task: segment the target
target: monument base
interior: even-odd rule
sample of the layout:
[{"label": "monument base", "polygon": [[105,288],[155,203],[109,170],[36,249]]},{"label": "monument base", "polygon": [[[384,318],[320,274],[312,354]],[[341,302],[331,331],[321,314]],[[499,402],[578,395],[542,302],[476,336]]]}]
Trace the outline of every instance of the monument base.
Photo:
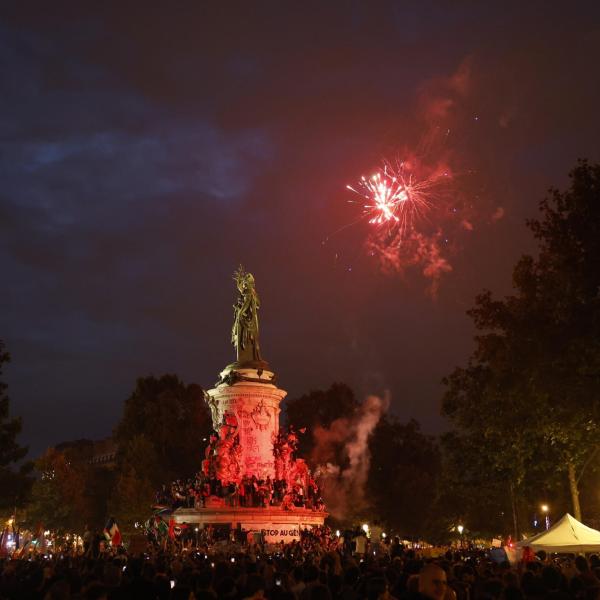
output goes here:
[{"label": "monument base", "polygon": [[248,532],[261,532],[264,536],[265,541],[270,543],[300,541],[300,530],[323,525],[328,513],[316,511],[304,508],[295,508],[291,510],[286,510],[276,507],[265,508],[215,507],[202,508],[180,508],[173,512],[173,517],[176,523],[195,524],[202,527],[210,525],[228,525],[233,529],[240,527]]}]

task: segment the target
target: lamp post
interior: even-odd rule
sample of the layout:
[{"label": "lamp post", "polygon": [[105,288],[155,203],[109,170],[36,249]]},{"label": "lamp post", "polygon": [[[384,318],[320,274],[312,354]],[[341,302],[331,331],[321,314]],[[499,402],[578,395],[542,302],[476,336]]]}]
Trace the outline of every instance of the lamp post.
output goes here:
[{"label": "lamp post", "polygon": [[545,516],[545,527],[547,531],[550,527],[549,508],[548,504],[542,504],[540,508],[542,512]]},{"label": "lamp post", "polygon": [[461,550],[463,547],[463,537],[464,526],[461,524],[459,524],[456,528],[460,536],[460,544]]}]

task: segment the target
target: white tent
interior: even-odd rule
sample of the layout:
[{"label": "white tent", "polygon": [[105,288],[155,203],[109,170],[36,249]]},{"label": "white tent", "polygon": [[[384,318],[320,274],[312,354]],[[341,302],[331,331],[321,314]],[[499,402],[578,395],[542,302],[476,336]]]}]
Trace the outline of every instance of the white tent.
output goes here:
[{"label": "white tent", "polygon": [[567,512],[562,518],[546,531],[519,542],[517,546],[521,548],[528,546],[535,551],[542,550],[549,552],[565,553],[594,552],[600,552],[600,531],[588,527],[578,521]]}]

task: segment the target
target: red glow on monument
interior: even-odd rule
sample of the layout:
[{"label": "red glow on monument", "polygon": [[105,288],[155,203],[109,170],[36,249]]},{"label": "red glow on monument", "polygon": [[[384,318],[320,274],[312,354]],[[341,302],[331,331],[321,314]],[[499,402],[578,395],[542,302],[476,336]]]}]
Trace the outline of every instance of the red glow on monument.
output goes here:
[{"label": "red glow on monument", "polygon": [[[218,481],[220,487],[235,490],[228,497],[208,496],[201,507],[190,509],[178,509],[174,514],[178,522],[209,524],[236,524],[249,531],[266,531],[270,541],[298,539],[300,528],[321,525],[327,515],[320,494],[319,488],[305,461],[297,457],[298,433],[292,428],[285,430],[279,428],[280,403],[287,393],[276,385],[275,374],[259,352],[258,325],[258,310],[260,306],[253,276],[240,268],[235,275],[239,298],[234,307],[234,324],[232,330],[232,342],[236,350],[237,360],[222,371],[215,387],[204,394],[210,409],[214,431],[206,448],[202,468],[202,476],[208,481]],[[259,491],[260,505],[246,506],[243,495],[248,484]]]}]

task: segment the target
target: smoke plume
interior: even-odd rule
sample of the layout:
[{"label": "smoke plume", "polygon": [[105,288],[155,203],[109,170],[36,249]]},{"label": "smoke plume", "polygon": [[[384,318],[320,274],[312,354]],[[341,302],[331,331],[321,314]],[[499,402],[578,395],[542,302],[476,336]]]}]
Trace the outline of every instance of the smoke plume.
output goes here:
[{"label": "smoke plume", "polygon": [[316,471],[329,512],[338,519],[346,518],[351,514],[366,508],[365,490],[370,464],[370,454],[368,444],[369,437],[389,405],[388,398],[382,399],[376,396],[368,396],[353,416],[336,419],[329,428],[317,427],[313,433],[316,443],[311,457],[314,464],[319,465]]}]

